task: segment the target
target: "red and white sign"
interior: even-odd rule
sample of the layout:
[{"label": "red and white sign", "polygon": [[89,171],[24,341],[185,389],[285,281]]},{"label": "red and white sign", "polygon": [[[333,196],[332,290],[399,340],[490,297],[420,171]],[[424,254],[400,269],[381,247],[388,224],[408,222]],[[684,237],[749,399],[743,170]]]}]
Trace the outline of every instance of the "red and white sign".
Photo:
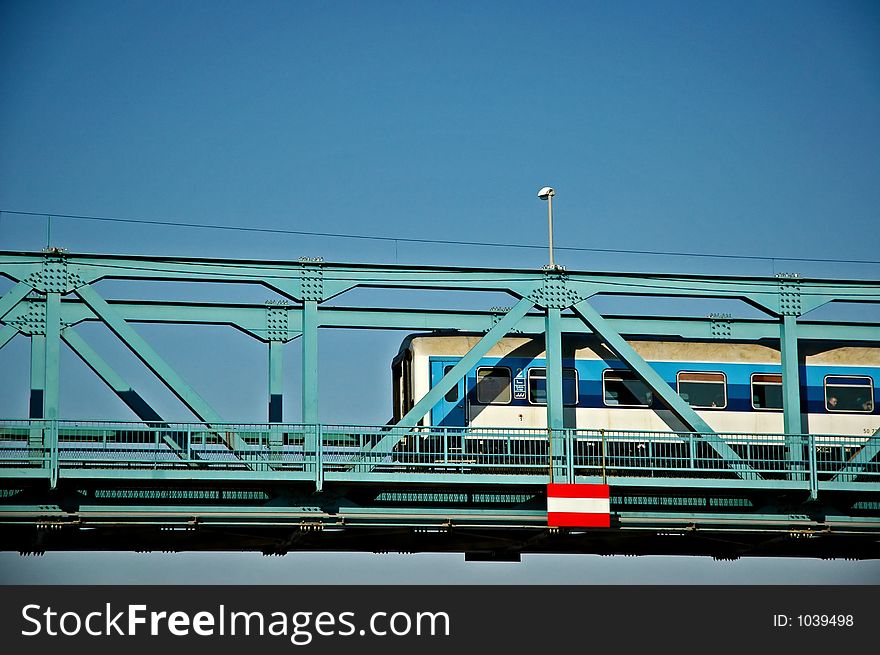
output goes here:
[{"label": "red and white sign", "polygon": [[547,484],[547,499],[548,527],[610,527],[610,496],[609,485],[597,484]]}]

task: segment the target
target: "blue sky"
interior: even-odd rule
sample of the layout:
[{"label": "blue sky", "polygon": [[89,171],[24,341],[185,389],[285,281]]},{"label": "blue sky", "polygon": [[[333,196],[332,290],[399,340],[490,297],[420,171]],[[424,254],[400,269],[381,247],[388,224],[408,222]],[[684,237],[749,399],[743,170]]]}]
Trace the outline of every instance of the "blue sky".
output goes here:
[{"label": "blue sky", "polygon": [[[760,256],[877,259],[877,209],[880,203],[880,5],[874,2],[164,2],[2,2],[0,9],[0,250],[38,250],[45,245],[45,221],[9,211],[77,214],[403,237],[545,244],[547,208],[534,195],[543,184],[555,186],[556,245]],[[543,250],[438,246],[121,225],[55,219],[52,243],[72,251],[287,259],[319,255],[328,260],[536,267],[546,262]],[[143,334],[231,419],[259,420],[264,412],[265,358],[261,348],[235,335],[143,328]],[[782,269],[809,275],[878,277],[880,266],[613,255],[559,251],[556,259],[570,268],[771,274]],[[350,404],[324,401],[324,420],[384,422],[391,407],[385,376],[401,335],[358,334],[351,343],[372,354],[357,359],[379,381]],[[62,360],[66,396],[62,411],[75,416],[128,416],[74,358]],[[14,381],[0,397],[3,415],[24,415],[28,346],[20,336],[0,352],[0,372]],[[174,401],[100,330],[83,331],[156,406],[175,413]],[[880,580],[878,565],[851,564],[840,574],[806,562],[791,581],[852,576]],[[3,557],[0,566],[33,567],[33,576],[50,575],[47,561]],[[153,288],[107,285],[107,293],[152,298]],[[236,390],[215,383],[241,370],[255,381]],[[322,358],[324,382],[347,364],[339,356]],[[339,351],[350,335],[322,336],[322,353]],[[528,582],[548,570],[526,563],[513,574]],[[297,398],[295,354],[290,354],[286,393]],[[230,357],[219,363],[210,352],[229,346]],[[262,301],[246,291],[230,291],[238,298]]]}]

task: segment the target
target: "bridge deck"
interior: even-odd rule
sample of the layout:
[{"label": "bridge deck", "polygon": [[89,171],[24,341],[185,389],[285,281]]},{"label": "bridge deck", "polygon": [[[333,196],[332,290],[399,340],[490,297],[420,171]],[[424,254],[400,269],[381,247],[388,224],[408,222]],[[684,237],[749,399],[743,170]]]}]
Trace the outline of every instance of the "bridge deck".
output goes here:
[{"label": "bridge deck", "polygon": [[[261,550],[267,554],[291,550],[464,551],[477,558],[517,558],[521,552],[579,552],[649,554],[700,554],[726,558],[747,555],[880,558],[880,464],[872,447],[874,438],[825,435],[720,434],[622,431],[513,429],[281,424],[231,424],[24,420],[0,422],[0,545],[7,550]],[[611,487],[612,528],[603,530],[547,529],[545,485],[549,482],[607,482]],[[728,458],[721,455],[715,439],[730,447]]]}]

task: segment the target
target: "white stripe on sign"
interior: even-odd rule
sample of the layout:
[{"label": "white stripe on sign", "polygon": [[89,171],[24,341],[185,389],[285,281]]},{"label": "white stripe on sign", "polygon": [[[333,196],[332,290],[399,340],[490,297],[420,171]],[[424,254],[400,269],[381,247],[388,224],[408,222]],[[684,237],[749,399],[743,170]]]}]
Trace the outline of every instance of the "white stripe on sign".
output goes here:
[{"label": "white stripe on sign", "polygon": [[610,498],[568,498],[548,497],[547,502],[547,509],[548,513],[599,513],[610,514]]}]

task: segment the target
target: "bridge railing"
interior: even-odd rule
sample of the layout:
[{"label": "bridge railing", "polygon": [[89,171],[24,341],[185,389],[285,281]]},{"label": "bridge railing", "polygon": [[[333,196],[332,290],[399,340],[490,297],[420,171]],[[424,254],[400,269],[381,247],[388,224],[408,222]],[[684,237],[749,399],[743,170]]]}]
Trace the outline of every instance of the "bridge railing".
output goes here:
[{"label": "bridge railing", "polygon": [[815,490],[821,485],[880,485],[877,437],[864,436],[752,434],[742,433],[707,434],[613,430],[511,428],[507,427],[415,427],[340,425],[327,424],[167,423],[87,421],[0,420],[0,477],[47,477],[54,485],[60,477],[253,477],[274,477],[315,481],[320,487],[325,479],[373,480],[425,473],[438,478],[453,474],[478,481],[535,480],[572,481],[586,478],[711,480],[746,479],[770,483],[781,480]]}]

